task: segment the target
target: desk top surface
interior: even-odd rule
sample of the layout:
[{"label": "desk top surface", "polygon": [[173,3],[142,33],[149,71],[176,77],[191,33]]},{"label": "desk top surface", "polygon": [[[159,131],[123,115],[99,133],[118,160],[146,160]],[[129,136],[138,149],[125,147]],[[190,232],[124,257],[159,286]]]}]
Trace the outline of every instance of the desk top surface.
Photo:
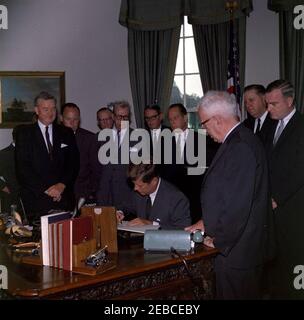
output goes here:
[{"label": "desk top surface", "polygon": [[[120,249],[117,254],[111,254],[110,259],[116,263],[116,267],[103,273],[94,276],[78,274],[50,267],[45,267],[21,263],[21,257],[13,254],[7,247],[3,246],[0,249],[0,265],[5,265],[8,270],[8,291],[10,295],[23,298],[47,297],[63,291],[70,290],[119,279],[149,272],[183,263],[180,258],[174,257],[169,253],[145,253],[142,245],[137,245],[139,244]],[[188,253],[183,255],[187,261],[193,261],[213,257],[218,250],[199,245],[193,253]]]}]

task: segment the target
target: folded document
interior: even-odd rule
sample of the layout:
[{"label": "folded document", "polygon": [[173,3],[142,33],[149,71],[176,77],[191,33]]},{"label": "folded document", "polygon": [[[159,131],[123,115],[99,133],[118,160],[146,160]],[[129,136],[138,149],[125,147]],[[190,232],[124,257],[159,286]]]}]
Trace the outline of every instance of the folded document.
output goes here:
[{"label": "folded document", "polygon": [[159,229],[159,225],[151,225],[153,224],[138,226],[129,226],[128,223],[130,222],[126,221],[122,221],[122,222],[118,224],[117,229],[118,230],[133,232],[138,233],[145,233],[146,230],[155,230]]}]

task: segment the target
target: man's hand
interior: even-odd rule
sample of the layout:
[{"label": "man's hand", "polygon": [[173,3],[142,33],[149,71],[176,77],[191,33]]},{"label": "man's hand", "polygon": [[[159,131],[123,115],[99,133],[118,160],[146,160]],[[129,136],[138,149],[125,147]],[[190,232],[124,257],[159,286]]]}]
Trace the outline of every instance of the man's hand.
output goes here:
[{"label": "man's hand", "polygon": [[187,231],[193,232],[197,230],[201,230],[205,232],[205,227],[202,219],[200,220],[196,223],[190,226],[185,228],[184,230]]},{"label": "man's hand", "polygon": [[46,190],[45,192],[49,197],[53,198],[54,201],[59,201],[61,200],[61,196],[66,186],[62,183],[58,183],[54,185],[53,185]]},{"label": "man's hand", "polygon": [[204,238],[204,245],[209,246],[207,247],[215,248],[213,241],[213,238],[212,238],[208,236]]},{"label": "man's hand", "polygon": [[6,192],[4,193],[10,194],[11,193],[8,187],[6,186],[0,191]]},{"label": "man's hand", "polygon": [[124,218],[124,213],[122,211],[118,210],[116,212],[117,223],[121,223]]},{"label": "man's hand", "polygon": [[145,219],[140,218],[136,218],[128,222],[128,226],[141,226],[146,225],[153,224],[153,222]]},{"label": "man's hand", "polygon": [[272,204],[272,208],[273,210],[277,208],[278,206],[274,199],[272,198],[271,197]]}]

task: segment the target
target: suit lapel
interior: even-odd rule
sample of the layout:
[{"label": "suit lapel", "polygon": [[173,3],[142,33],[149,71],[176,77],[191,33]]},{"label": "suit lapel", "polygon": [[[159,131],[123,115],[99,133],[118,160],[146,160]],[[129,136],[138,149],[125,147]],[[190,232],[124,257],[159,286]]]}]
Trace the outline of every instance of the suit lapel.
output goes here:
[{"label": "suit lapel", "polygon": [[222,156],[226,150],[231,139],[233,139],[234,135],[242,128],[242,124],[239,124],[229,135],[226,139],[224,143],[222,143],[220,147],[216,153],[215,156],[212,161],[210,166],[207,171],[204,178],[203,183],[204,183],[208,175],[213,169],[218,161]]},{"label": "suit lapel", "polygon": [[158,191],[154,200],[154,202],[151,208],[151,210],[150,219],[151,217],[153,218],[157,217],[162,211],[161,204],[162,201],[160,201],[161,196],[163,193],[163,180],[161,180],[160,183]]},{"label": "suit lapel", "polygon": [[289,121],[279,138],[276,144],[272,149],[274,151],[278,149],[283,144],[285,140],[288,140],[288,138],[295,128],[296,127],[296,123],[299,117],[299,116],[298,112],[296,112]]},{"label": "suit lapel", "polygon": [[61,144],[60,146],[61,142],[60,139],[59,130],[58,126],[55,124],[53,124],[53,156],[55,156],[60,150]]},{"label": "suit lapel", "polygon": [[224,153],[227,147],[227,143],[226,142],[222,144],[218,150],[215,155],[215,156],[212,161],[210,166],[207,171],[204,177],[203,182],[204,183],[208,175],[213,169],[215,166],[217,162],[221,157]]},{"label": "suit lapel", "polygon": [[38,146],[42,153],[44,155],[48,157],[48,152],[46,144],[42,133],[38,124],[39,123],[35,123],[35,129],[34,127],[36,139]]}]

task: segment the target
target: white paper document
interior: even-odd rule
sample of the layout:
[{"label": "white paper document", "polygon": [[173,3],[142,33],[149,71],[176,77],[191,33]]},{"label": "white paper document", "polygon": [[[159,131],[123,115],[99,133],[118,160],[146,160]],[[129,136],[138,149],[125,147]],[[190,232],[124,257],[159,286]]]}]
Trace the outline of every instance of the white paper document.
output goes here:
[{"label": "white paper document", "polygon": [[140,226],[130,226],[128,225],[128,221],[122,221],[122,223],[119,223],[117,226],[117,230],[127,231],[131,232],[140,233],[145,233],[146,230],[155,230],[159,229],[159,225],[152,225],[152,224]]}]

